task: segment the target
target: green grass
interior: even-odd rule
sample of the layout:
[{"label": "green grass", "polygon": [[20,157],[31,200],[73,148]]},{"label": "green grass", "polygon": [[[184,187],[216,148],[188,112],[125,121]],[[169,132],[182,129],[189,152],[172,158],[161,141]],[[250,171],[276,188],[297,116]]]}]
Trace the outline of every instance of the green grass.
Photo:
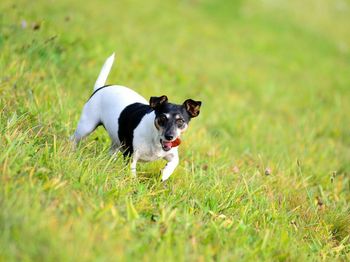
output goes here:
[{"label": "green grass", "polygon": [[[349,1],[246,1],[67,1],[14,1],[3,0],[0,7],[0,261],[92,261],[139,260],[154,261],[237,261],[289,261],[350,260],[350,131],[349,127],[350,97],[350,5]],[[122,159],[113,160],[108,154],[109,138],[101,128],[87,139],[76,152],[72,150],[68,139],[74,130],[84,103],[89,96],[103,61],[115,50],[118,56],[108,82],[129,86],[145,96],[167,94],[171,101],[181,103],[189,97],[203,101],[201,115],[193,121],[180,146],[180,165],[167,183],[161,183],[159,173],[164,161],[139,165],[139,178],[132,179]],[[39,29],[33,30],[33,24],[39,25]]]}]

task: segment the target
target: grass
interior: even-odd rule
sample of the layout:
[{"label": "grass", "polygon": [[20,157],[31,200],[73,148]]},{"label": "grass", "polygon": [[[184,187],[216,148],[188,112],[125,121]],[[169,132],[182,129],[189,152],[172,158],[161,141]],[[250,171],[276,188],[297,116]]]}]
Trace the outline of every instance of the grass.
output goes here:
[{"label": "grass", "polygon": [[[349,131],[350,67],[350,3],[346,1],[254,1],[108,1],[15,1],[4,0],[0,5],[0,230],[0,261],[108,261],[113,260],[200,261],[214,260],[223,261],[323,261],[350,260],[350,135]],[[168,182],[160,183],[159,170],[164,165],[162,161],[140,165],[139,177],[133,181],[121,159],[114,160],[108,155],[109,139],[101,128],[87,139],[77,151],[72,151],[68,139],[76,126],[83,104],[92,92],[92,87],[104,60],[115,50],[118,57],[108,81],[131,87],[146,96],[167,94],[171,101],[181,103],[189,97],[204,101],[201,115],[192,122],[180,148],[181,164]]]}]

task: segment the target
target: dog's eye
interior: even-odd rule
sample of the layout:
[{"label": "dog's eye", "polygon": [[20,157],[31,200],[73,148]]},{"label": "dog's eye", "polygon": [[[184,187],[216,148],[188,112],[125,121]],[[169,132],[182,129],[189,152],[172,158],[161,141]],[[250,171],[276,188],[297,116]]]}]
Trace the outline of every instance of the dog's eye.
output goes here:
[{"label": "dog's eye", "polygon": [[182,128],[184,125],[184,120],[180,119],[176,120],[176,123],[179,128]]},{"label": "dog's eye", "polygon": [[165,124],[167,121],[167,119],[165,115],[161,115],[158,119],[159,126],[160,124],[161,126],[165,125]]}]

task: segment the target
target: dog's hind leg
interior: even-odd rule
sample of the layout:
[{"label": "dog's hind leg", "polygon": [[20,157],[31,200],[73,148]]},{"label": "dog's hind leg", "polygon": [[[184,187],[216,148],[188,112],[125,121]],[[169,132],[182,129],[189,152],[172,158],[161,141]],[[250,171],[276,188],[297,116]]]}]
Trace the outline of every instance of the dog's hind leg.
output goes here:
[{"label": "dog's hind leg", "polygon": [[116,141],[112,141],[109,152],[111,155],[115,155],[119,152],[120,148],[119,142],[118,144]]},{"label": "dog's hind leg", "polygon": [[88,116],[86,112],[83,112],[83,113],[80,119],[76,130],[71,138],[71,139],[75,144],[76,145],[84,138],[88,136],[91,133],[101,124],[96,117],[90,116]]},{"label": "dog's hind leg", "polygon": [[95,130],[98,125],[99,124],[91,123],[85,123],[79,122],[78,126],[71,139],[75,144],[76,145],[78,145],[81,140],[86,137]]}]

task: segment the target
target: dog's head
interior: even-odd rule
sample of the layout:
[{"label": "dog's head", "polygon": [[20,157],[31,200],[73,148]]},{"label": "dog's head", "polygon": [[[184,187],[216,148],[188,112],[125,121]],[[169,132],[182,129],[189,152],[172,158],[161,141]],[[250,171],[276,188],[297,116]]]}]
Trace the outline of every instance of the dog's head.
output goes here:
[{"label": "dog's head", "polygon": [[181,105],[174,104],[168,102],[168,97],[164,95],[159,97],[150,97],[150,106],[155,112],[155,119],[154,123],[159,133],[160,140],[163,150],[168,151],[173,147],[178,145],[180,142],[179,138],[182,133],[186,130],[191,119],[198,116],[200,112],[201,102],[188,99]]}]

